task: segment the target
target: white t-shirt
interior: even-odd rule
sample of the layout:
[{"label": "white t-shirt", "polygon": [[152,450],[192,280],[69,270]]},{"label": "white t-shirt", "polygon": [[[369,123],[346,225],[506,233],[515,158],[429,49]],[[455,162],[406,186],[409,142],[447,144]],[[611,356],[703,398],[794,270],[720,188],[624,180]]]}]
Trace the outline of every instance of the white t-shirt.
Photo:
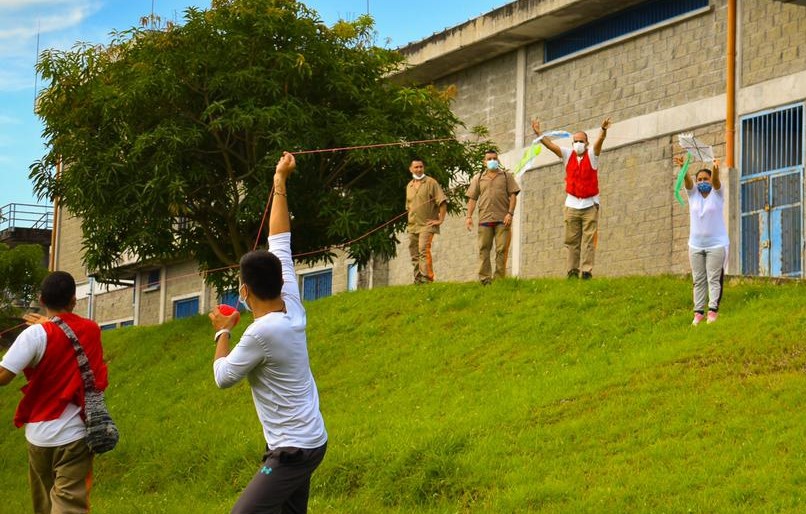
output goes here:
[{"label": "white t-shirt", "polygon": [[[86,437],[86,426],[80,416],[81,408],[77,405],[69,403],[60,417],[54,420],[35,422],[25,424],[25,434],[27,441],[34,445],[42,447],[53,447],[65,445]],[[43,326],[37,324],[26,328],[17,338],[1,361],[0,366],[17,375],[22,374],[24,369],[36,366],[41,360],[44,355],[47,344],[47,337]]]},{"label": "white t-shirt", "polygon": [[287,311],[268,313],[253,321],[227,357],[217,359],[214,363],[214,374],[217,385],[222,388],[230,387],[246,377],[250,384],[258,417],[262,425],[265,439],[270,449],[281,447],[317,448],[327,443],[327,435],[319,406],[318,392],[309,364],[306,335],[306,314],[302,304],[290,250],[290,232],[269,237],[269,250],[281,260],[284,280],[281,294]]},{"label": "white t-shirt", "polygon": [[[565,206],[576,209],[585,209],[600,203],[599,195],[587,198],[579,198],[571,194],[567,194]],[[569,161],[572,156],[576,158],[578,162],[582,160],[582,156],[577,156],[573,149],[565,147],[560,147],[563,157],[564,170],[567,166]],[[595,155],[593,147],[589,147],[587,150],[591,165],[594,170],[598,170],[598,156]]]},{"label": "white t-shirt", "polygon": [[690,229],[689,246],[693,249],[709,249],[729,246],[729,239],[723,216],[724,197],[722,189],[712,189],[708,197],[703,197],[695,185],[688,193],[690,214]]}]

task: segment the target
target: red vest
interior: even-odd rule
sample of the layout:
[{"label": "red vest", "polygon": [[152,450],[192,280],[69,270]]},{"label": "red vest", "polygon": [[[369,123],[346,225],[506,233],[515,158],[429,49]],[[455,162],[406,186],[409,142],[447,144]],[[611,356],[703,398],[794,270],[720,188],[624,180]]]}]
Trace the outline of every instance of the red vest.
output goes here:
[{"label": "red vest", "polygon": [[578,160],[575,151],[571,155],[566,166],[566,192],[578,198],[586,198],[593,197],[599,194],[597,171],[592,166],[587,149],[583,155],[582,160]]},{"label": "red vest", "polygon": [[[84,389],[74,349],[64,332],[53,322],[43,323],[47,338],[46,349],[39,363],[34,367],[30,367],[23,370],[28,382],[22,389],[24,395],[15,413],[14,422],[17,427],[21,427],[24,423],[47,421],[59,418],[69,402],[84,408]],[[92,321],[70,313],[58,314],[74,331],[86,354],[95,377],[96,387],[103,391],[108,385],[107,367],[103,361],[103,352],[100,339],[100,330],[97,324]]]}]

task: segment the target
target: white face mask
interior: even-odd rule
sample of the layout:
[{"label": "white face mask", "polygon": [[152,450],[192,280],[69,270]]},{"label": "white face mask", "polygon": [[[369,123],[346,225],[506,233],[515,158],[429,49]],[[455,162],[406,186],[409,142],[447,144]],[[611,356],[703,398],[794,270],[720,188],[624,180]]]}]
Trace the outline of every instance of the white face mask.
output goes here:
[{"label": "white face mask", "polygon": [[421,180],[425,178],[425,174],[421,174],[419,175],[414,174],[412,175],[414,180]]},{"label": "white face mask", "polygon": [[251,308],[247,303],[245,298],[241,296],[240,291],[243,288],[243,284],[239,287],[239,291],[238,302],[241,304],[245,307],[247,311],[252,312]]},{"label": "white face mask", "polygon": [[585,143],[579,142],[574,142],[573,144],[573,148],[575,152],[577,155],[581,155],[584,153],[585,149]]},{"label": "white face mask", "polygon": [[497,170],[499,167],[499,163],[496,159],[492,159],[487,161],[486,165],[488,170]]}]

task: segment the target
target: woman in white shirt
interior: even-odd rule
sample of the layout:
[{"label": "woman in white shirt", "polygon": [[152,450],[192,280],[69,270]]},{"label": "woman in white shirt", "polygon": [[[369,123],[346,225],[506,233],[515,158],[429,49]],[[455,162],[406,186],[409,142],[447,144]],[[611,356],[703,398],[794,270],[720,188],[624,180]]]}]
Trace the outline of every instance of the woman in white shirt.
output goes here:
[{"label": "woman in white shirt", "polygon": [[[697,325],[705,318],[709,324],[717,321],[719,305],[721,299],[725,265],[728,254],[729,239],[723,216],[724,198],[719,175],[718,161],[714,161],[712,169],[703,168],[697,171],[693,179],[686,173],[684,184],[688,192],[690,215],[689,253],[693,280],[694,315],[692,325]],[[675,164],[682,165],[684,160],[680,157],[675,157]],[[705,313],[706,302],[708,308],[707,317]]]}]

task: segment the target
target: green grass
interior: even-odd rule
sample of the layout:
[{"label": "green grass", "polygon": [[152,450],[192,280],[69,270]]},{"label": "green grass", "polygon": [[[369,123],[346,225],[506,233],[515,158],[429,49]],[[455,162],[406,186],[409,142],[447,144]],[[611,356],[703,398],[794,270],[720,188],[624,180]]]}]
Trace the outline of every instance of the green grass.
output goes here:
[{"label": "green grass", "polygon": [[[324,462],[313,478],[311,513],[712,512],[800,512],[806,502],[806,412],[803,392],[806,388],[806,283],[738,280],[727,283],[721,316],[717,324],[691,328],[689,280],[673,277],[580,280],[506,280],[485,288],[474,284],[439,284],[358,291],[308,304],[309,348],[331,442]],[[95,511],[102,513],[226,513],[257,467],[263,444],[247,385],[219,391],[212,380],[213,345],[208,320],[200,317],[155,327],[127,328],[104,334],[112,381],[107,400],[123,435],[118,449],[96,459]],[[0,394],[0,478],[5,496],[0,512],[30,512],[23,433],[11,424],[20,378]]]}]

